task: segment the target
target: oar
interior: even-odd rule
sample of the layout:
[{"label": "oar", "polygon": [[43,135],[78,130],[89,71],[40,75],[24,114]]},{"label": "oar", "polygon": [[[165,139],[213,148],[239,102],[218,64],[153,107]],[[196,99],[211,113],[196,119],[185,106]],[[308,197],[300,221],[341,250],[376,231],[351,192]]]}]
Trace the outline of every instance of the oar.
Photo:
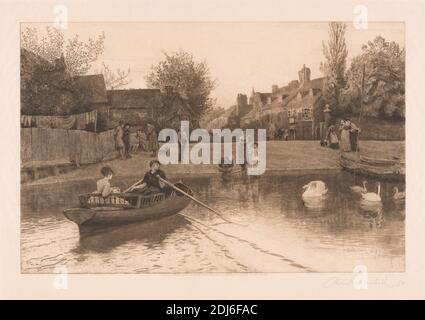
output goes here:
[{"label": "oar", "polygon": [[208,209],[214,213],[218,216],[223,220],[229,223],[233,223],[238,224],[238,223],[233,222],[223,217],[222,214],[205,204],[199,200],[195,198],[189,194],[177,187],[173,184],[162,178],[158,176],[158,179],[182,194],[199,204],[207,209]]},{"label": "oar", "polygon": [[141,179],[122,192],[123,193],[125,193],[129,191],[134,188],[134,187],[140,183],[145,179],[143,178]]}]

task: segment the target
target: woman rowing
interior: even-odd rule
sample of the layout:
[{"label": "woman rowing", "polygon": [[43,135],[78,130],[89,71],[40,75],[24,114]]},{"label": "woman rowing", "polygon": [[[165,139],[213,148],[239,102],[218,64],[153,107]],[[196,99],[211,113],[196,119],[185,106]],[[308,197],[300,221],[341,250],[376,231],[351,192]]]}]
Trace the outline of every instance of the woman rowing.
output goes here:
[{"label": "woman rowing", "polygon": [[160,168],[160,162],[157,160],[153,160],[149,162],[150,170],[146,172],[143,179],[140,184],[132,187],[130,191],[135,192],[140,192],[146,195],[154,194],[159,193],[167,193],[168,189],[164,182],[160,181],[159,177],[163,179],[167,179],[165,173]]}]

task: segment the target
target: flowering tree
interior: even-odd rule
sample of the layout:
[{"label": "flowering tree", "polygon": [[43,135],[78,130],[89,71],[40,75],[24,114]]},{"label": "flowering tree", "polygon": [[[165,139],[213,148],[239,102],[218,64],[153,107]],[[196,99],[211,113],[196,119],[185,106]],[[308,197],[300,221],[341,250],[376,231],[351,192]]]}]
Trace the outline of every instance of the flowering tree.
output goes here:
[{"label": "flowering tree", "polygon": [[65,40],[64,34],[56,28],[46,27],[46,35],[40,36],[37,29],[28,27],[21,31],[21,48],[25,49],[39,56],[52,63],[63,56],[67,67],[67,71],[73,76],[83,75],[87,73],[91,67],[92,63],[97,60],[99,56],[103,53],[105,36],[104,33],[94,38],[89,38],[86,42],[80,41],[78,34],[70,39]]},{"label": "flowering tree", "polygon": [[325,61],[321,63],[321,70],[324,74],[326,78],[324,86],[324,98],[334,111],[338,111],[340,103],[340,93],[345,84],[345,77],[346,61],[348,52],[346,47],[345,38],[346,26],[344,23],[334,22],[329,23],[329,38],[326,44],[323,41],[323,52],[325,59]]}]

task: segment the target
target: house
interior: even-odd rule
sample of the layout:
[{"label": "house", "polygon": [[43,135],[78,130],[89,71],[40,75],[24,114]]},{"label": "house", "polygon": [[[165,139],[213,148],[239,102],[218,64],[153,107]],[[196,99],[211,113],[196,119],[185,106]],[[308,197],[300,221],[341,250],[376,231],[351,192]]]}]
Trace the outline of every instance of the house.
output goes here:
[{"label": "house", "polygon": [[164,93],[159,89],[136,89],[108,90],[107,93],[109,108],[109,126],[112,127],[117,125],[121,121],[127,122],[134,126],[142,126],[149,122],[154,123],[157,129],[166,128],[171,128],[178,129],[180,126],[180,121],[185,120],[192,121],[191,125],[196,125],[195,114],[186,101],[175,92],[171,88],[167,87]]},{"label": "house", "polygon": [[252,110],[240,119],[242,124],[247,126],[251,123],[256,122],[259,126],[268,128],[272,127],[284,130],[288,133],[290,139],[320,139],[323,129],[323,114],[324,102],[322,96],[324,78],[310,79],[311,70],[304,65],[298,73],[298,80],[291,81],[286,86],[280,87],[273,85],[271,93],[263,93],[252,91],[249,101],[252,106]]},{"label": "house", "polygon": [[84,95],[83,100],[84,98],[85,103],[91,110],[98,109],[108,106],[108,100],[106,86],[104,76],[101,74],[95,74],[89,75],[77,76],[73,78],[75,83],[75,87]]}]

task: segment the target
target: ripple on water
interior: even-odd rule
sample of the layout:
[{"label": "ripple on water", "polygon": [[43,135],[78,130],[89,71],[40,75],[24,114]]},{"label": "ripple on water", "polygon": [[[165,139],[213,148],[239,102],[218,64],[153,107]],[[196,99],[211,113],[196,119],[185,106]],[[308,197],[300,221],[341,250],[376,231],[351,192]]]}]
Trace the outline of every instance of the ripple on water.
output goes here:
[{"label": "ripple on water", "polygon": [[[361,263],[367,266],[369,271],[404,271],[404,225],[405,213],[404,204],[392,202],[391,195],[392,183],[382,183],[383,205],[379,211],[363,210],[359,198],[350,192],[349,187],[355,184],[360,185],[362,179],[344,172],[323,173],[299,175],[266,176],[254,179],[237,178],[224,181],[219,177],[183,178],[192,188],[199,199],[223,213],[227,218],[247,226],[224,223],[219,217],[197,205],[191,204],[182,213],[190,217],[190,221],[179,215],[139,224],[110,228],[98,233],[80,237],[77,227],[61,215],[63,208],[75,206],[76,194],[91,190],[93,186],[87,183],[71,183],[62,188],[31,187],[22,194],[21,245],[22,273],[50,273],[63,264],[73,273],[116,273],[245,272],[302,272],[311,271],[334,272],[351,272],[355,265]],[[306,207],[301,198],[302,186],[312,180],[321,180],[326,183],[329,191],[325,200],[314,208]],[[123,181],[116,181],[120,185],[126,185]],[[398,184],[400,191],[404,187]]]}]

